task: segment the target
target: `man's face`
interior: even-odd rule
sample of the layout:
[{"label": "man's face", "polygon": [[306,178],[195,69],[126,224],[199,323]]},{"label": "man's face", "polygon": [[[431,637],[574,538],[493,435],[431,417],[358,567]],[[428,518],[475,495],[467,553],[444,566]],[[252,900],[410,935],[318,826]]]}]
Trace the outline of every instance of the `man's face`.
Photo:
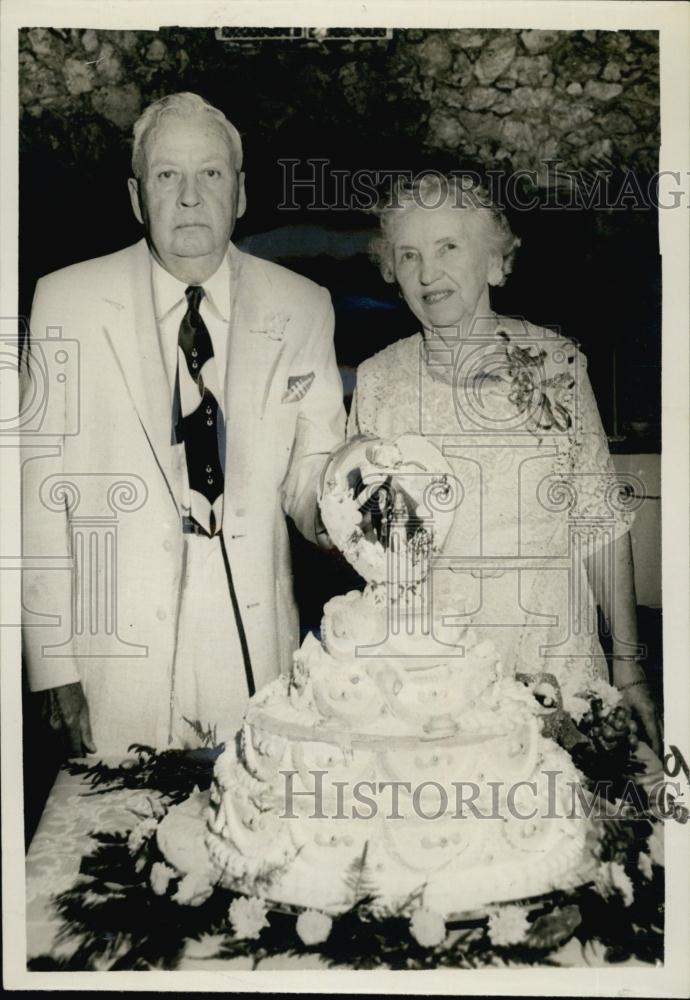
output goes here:
[{"label": "man's face", "polygon": [[156,258],[174,276],[188,283],[201,283],[216,271],[226,251],[236,221],[245,211],[244,175],[236,170],[229,139],[220,125],[206,114],[195,118],[165,117],[145,141],[145,171],[139,180],[129,179],[129,188],[134,214],[145,227],[148,241]]}]

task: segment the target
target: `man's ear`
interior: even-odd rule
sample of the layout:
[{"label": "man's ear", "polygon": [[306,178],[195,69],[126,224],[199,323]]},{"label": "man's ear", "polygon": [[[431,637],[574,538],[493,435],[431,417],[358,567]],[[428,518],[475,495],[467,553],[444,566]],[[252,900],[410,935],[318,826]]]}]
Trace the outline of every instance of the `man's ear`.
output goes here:
[{"label": "man's ear", "polygon": [[138,181],[134,178],[128,178],[128,187],[132,209],[135,216],[140,224],[144,224],[143,214],[141,208],[139,193],[139,186]]},{"label": "man's ear", "polygon": [[245,173],[241,171],[238,175],[238,187],[237,218],[241,218],[244,214],[246,210]]}]

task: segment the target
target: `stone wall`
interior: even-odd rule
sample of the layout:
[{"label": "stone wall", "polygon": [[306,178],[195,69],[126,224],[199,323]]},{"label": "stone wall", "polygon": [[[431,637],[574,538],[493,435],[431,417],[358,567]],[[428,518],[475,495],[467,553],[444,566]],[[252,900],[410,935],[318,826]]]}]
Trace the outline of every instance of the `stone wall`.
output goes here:
[{"label": "stone wall", "polygon": [[425,38],[415,49],[424,95],[430,106],[428,143],[432,148],[464,150],[486,165],[541,170],[544,160],[560,158],[569,168],[595,161],[612,161],[616,166],[653,172],[658,159],[658,35],[654,32],[568,32],[533,30],[517,31],[438,31]]},{"label": "stone wall", "polygon": [[391,41],[356,43],[259,43],[229,45],[217,41],[212,30],[119,31],[30,28],[20,34],[20,85],[22,147],[47,147],[64,163],[107,156],[114,148],[125,150],[131,125],[144,105],[167,91],[198,88],[217,101],[257,139],[270,143],[281,129],[295,128],[318,135],[339,124],[344,134],[356,129],[357,148],[404,136],[429,153],[443,152],[488,168],[541,169],[543,160],[560,158],[568,169],[605,160],[619,167],[654,172],[658,154],[658,36],[656,32],[500,30],[397,31]]}]

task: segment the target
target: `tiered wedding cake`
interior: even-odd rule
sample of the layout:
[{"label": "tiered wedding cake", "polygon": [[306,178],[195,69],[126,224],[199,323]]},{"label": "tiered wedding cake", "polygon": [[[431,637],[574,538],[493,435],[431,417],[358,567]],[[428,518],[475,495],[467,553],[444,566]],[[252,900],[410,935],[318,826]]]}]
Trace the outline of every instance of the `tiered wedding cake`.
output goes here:
[{"label": "tiered wedding cake", "polygon": [[[285,903],[336,913],[349,907],[364,890],[383,912],[403,908],[412,901],[447,917],[493,903],[528,897],[581,883],[589,868],[589,822],[573,816],[579,775],[566,752],[542,734],[542,707],[529,688],[504,672],[492,646],[458,622],[463,603],[449,593],[433,593],[430,560],[441,548],[453,511],[457,483],[439,451],[421,437],[405,436],[392,445],[356,438],[333,457],[322,482],[320,510],[333,540],[368,582],[365,590],[332,599],[324,609],[320,640],[310,633],[295,656],[291,675],[279,678],[252,698],[237,743],[226,748],[216,763],[205,841],[215,879],[226,887]],[[379,540],[363,528],[361,507],[368,497]]]}]

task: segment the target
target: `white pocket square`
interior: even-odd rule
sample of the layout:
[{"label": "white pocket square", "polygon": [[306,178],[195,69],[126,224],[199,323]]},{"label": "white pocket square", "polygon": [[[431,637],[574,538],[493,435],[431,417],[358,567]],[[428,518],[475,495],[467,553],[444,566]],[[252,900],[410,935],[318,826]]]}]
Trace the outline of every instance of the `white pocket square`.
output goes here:
[{"label": "white pocket square", "polygon": [[315,375],[313,371],[306,374],[288,377],[287,389],[282,398],[281,403],[287,403],[296,402],[302,399],[306,394],[314,381]]}]

